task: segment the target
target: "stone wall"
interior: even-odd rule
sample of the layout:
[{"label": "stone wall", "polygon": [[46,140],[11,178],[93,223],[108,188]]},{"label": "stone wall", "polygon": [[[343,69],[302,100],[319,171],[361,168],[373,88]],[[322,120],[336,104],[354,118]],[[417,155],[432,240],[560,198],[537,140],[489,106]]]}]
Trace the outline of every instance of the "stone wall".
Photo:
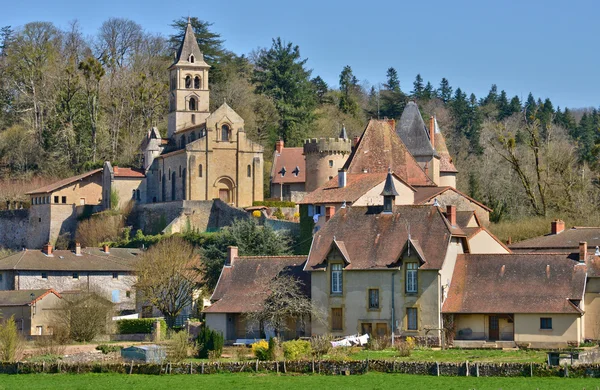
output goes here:
[{"label": "stone wall", "polygon": [[22,209],[20,210],[10,210],[0,211],[0,247],[4,247],[12,249],[20,249],[27,245],[27,235],[29,220],[29,209]]}]

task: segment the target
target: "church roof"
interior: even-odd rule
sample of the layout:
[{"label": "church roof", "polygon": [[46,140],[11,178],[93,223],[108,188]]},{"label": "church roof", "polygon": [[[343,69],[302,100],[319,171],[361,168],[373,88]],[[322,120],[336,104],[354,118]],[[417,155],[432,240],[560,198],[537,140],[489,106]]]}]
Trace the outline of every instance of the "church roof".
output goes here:
[{"label": "church roof", "polygon": [[410,152],[414,156],[435,156],[436,153],[431,144],[426,126],[416,103],[411,101],[406,106],[399,121],[396,126],[396,131],[399,136]]},{"label": "church roof", "polygon": [[435,148],[440,157],[440,172],[455,173],[459,173],[454,165],[446,144],[445,139],[439,127],[436,119],[434,119],[435,127],[435,131],[434,140]]},{"label": "church roof", "polygon": [[197,65],[209,66],[204,62],[204,58],[200,49],[192,27],[189,17],[186,29],[183,40],[179,48],[175,62],[175,63],[179,64],[192,63],[188,60],[190,59],[190,55],[194,55],[194,64]]},{"label": "church roof", "polygon": [[348,174],[371,173],[387,173],[389,168],[399,177],[411,185],[435,185],[423,170],[409,151],[394,129],[394,120],[377,120],[371,119],[363,133],[358,143],[349,157],[344,166]]}]

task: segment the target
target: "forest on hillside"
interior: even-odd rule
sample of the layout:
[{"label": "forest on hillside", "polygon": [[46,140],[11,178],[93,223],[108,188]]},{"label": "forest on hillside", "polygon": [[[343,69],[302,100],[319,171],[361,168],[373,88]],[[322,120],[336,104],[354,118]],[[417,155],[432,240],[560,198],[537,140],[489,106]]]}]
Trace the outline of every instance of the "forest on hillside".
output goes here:
[{"label": "forest on hillside", "polygon": [[[493,83],[487,96],[476,97],[445,79],[431,83],[416,75],[413,85],[400,85],[397,68],[392,63],[379,83],[362,82],[349,64],[340,70],[339,85],[330,85],[308,68],[298,46],[275,37],[269,45],[247,53],[232,53],[210,22],[190,18],[210,71],[211,111],[225,101],[245,119],[248,136],[265,147],[265,172],[269,172],[274,142],[281,137],[288,146],[300,146],[305,138],[337,136],[344,123],[350,136],[360,135],[369,118],[399,118],[407,101],[416,100],[427,123],[430,115],[436,116],[458,169],[458,189],[495,209],[490,218],[494,223],[527,217],[550,218],[559,216],[575,223],[594,224],[600,202],[598,175],[600,171],[600,113],[594,108],[560,109],[549,100],[529,94],[526,100],[508,96]],[[121,166],[139,166],[139,145],[144,135],[153,125],[166,135],[168,103],[168,69],[185,29],[187,17],[173,21],[171,36],[151,34],[133,20],[112,18],[105,21],[94,36],[84,37],[76,21],[63,30],[48,22],[32,22],[22,26],[5,26],[0,32],[0,206],[5,207],[8,200],[24,201],[23,192],[42,183],[101,166],[103,161],[110,160]]]}]

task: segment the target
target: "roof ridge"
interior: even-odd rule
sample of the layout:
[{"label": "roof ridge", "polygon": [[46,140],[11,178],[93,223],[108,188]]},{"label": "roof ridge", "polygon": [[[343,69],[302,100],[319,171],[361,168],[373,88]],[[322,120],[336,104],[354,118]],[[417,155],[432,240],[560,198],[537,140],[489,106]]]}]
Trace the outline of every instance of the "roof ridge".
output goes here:
[{"label": "roof ridge", "polygon": [[19,260],[17,261],[13,267],[13,269],[17,269],[17,267],[21,260],[22,260],[24,256],[27,251],[28,250],[23,250],[25,251],[20,251],[22,252],[20,258],[19,256]]}]

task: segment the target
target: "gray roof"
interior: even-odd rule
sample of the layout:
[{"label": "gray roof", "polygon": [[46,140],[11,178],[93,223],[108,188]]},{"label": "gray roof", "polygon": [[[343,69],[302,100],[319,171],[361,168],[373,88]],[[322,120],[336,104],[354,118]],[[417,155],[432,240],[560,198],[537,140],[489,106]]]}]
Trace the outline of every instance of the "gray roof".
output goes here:
[{"label": "gray roof", "polygon": [[384,188],[381,194],[383,196],[399,196],[395,188],[391,170],[389,170],[386,179],[384,186]]},{"label": "gray roof", "polygon": [[190,55],[193,54],[194,56],[194,64],[201,64],[206,65],[203,55],[199,47],[189,19],[186,28],[184,38],[179,49],[177,53],[176,63],[188,62]]},{"label": "gray roof", "polygon": [[396,125],[396,131],[409,151],[414,156],[437,156],[437,154],[430,142],[428,131],[423,120],[420,112],[416,103],[411,101],[406,106],[399,121]]},{"label": "gray roof", "polygon": [[346,139],[348,139],[348,137],[346,129],[344,125],[343,125],[340,133],[339,138]]},{"label": "gray roof", "polygon": [[98,248],[83,248],[80,257],[70,250],[55,250],[51,256],[47,256],[40,250],[29,250],[21,251],[1,259],[0,260],[0,271],[14,270],[49,271],[68,271],[81,272],[85,271],[114,272],[120,271],[125,272],[133,272],[135,269],[135,263],[140,250],[136,249],[122,248],[111,248],[109,253],[104,252]]},{"label": "gray roof", "polygon": [[8,290],[0,291],[0,307],[5,306],[22,306],[29,305],[41,299],[45,296],[51,293],[56,295],[60,297],[53,289],[36,289],[34,290]]}]

